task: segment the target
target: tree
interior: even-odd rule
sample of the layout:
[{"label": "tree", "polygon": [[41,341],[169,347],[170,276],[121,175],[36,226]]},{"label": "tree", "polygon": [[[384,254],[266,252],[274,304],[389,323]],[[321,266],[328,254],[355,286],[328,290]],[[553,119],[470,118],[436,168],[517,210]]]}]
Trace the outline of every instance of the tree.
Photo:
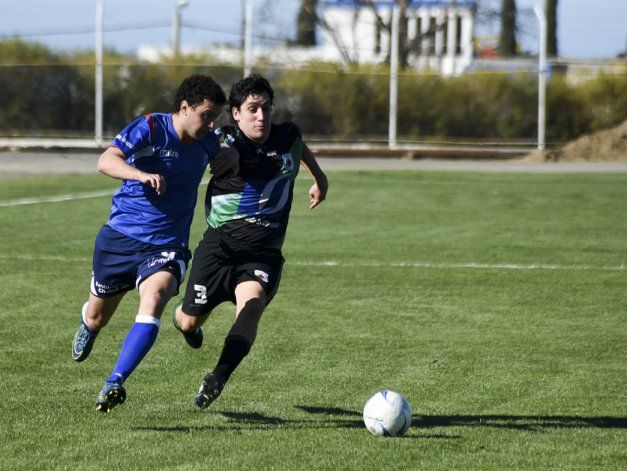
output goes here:
[{"label": "tree", "polygon": [[316,26],[318,21],[317,12],[317,6],[318,0],[301,0],[301,2],[297,18],[297,28],[295,44],[299,46],[316,46]]},{"label": "tree", "polygon": [[557,26],[557,8],[558,0],[547,0],[546,4],[547,34],[547,54],[554,57],[558,55]]},{"label": "tree", "polygon": [[502,0],[501,7],[501,27],[499,41],[499,53],[503,56],[510,57],[515,56],[517,52],[516,35],[516,5],[515,0]]},{"label": "tree", "polygon": [[45,130],[60,129],[82,130],[89,129],[90,121],[93,111],[90,105],[93,89],[86,86],[86,81],[78,67],[71,65],[69,57],[53,51],[42,44],[25,42],[16,37],[6,40],[0,41],[0,55],[3,59],[4,66],[0,78],[0,102],[4,106],[0,118],[0,129],[19,129],[40,132]]}]

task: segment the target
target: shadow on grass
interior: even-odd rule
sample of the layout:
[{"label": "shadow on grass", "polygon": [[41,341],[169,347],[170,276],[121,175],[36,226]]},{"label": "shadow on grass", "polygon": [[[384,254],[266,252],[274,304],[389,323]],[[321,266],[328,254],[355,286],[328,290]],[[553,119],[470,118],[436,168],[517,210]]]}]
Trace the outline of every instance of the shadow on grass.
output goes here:
[{"label": "shadow on grass", "polygon": [[270,416],[258,413],[251,413],[215,410],[213,412],[226,418],[230,421],[225,424],[221,424],[202,426],[139,426],[130,428],[133,430],[145,430],[175,432],[190,432],[206,430],[222,431],[229,430],[269,430],[278,427],[294,429],[313,428],[364,428],[363,423],[359,420],[345,419],[337,417],[326,418],[302,419],[288,419]]},{"label": "shadow on grass", "polygon": [[[622,429],[627,428],[627,418],[602,416],[602,417],[523,415],[427,415],[414,414],[412,418],[412,427],[419,428],[427,428],[457,426],[474,426],[531,430],[543,428],[617,428]],[[334,415],[350,415],[361,416],[360,412],[334,408],[326,408],[303,406],[296,406],[300,409],[313,414]]]},{"label": "shadow on grass", "polygon": [[622,429],[627,428],[627,418],[621,417],[592,417],[570,416],[548,416],[482,415],[472,416],[474,415],[428,416],[413,416],[412,426],[425,428],[432,427],[455,426],[470,426],[532,430],[551,428],[582,429],[589,428],[615,428]]},{"label": "shadow on grass", "polygon": [[[412,428],[407,438],[417,438],[458,439],[462,437],[442,434],[422,434],[416,435],[416,431],[439,427],[485,427],[532,431],[550,428],[571,428],[575,429],[596,428],[627,428],[627,417],[606,417],[503,415],[424,415],[414,414],[412,420]],[[225,424],[198,426],[141,426],[131,427],[132,430],[141,430],[167,432],[222,431],[243,429],[250,430],[267,430],[279,427],[294,429],[313,428],[334,428],[363,429],[362,412],[333,407],[329,408],[299,405],[295,407],[311,415],[315,418],[297,419],[288,419],[264,415],[265,414],[227,411],[214,411],[230,421]]]}]

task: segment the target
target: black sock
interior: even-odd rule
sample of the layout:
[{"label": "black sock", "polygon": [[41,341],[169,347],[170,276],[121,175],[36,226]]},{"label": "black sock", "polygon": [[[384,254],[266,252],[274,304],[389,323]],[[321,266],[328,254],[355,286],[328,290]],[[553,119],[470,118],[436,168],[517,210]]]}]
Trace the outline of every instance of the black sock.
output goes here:
[{"label": "black sock", "polygon": [[218,373],[224,377],[225,381],[229,379],[230,376],[250,350],[251,346],[250,342],[244,337],[236,335],[230,335],[226,337],[223,349],[221,355],[215,368],[214,367],[214,372]]}]

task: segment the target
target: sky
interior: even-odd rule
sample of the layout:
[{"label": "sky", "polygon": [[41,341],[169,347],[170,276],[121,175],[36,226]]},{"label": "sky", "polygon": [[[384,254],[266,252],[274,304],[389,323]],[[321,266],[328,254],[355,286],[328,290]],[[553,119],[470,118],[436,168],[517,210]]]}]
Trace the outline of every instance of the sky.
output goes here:
[{"label": "sky", "polygon": [[[76,51],[93,48],[95,43],[96,0],[0,0],[0,39],[16,35],[24,40],[40,42],[56,50]],[[558,44],[560,56],[570,59],[611,59],[627,50],[627,0],[560,0],[558,4]],[[122,52],[135,54],[140,46],[148,45],[165,48],[171,44],[173,17],[179,0],[104,0],[104,45]],[[180,10],[182,19],[181,48],[208,46],[214,44],[240,44],[243,0],[188,0],[188,5]],[[254,36],[258,37],[293,38],[299,0],[255,0]],[[537,20],[531,11],[534,5],[543,4],[543,0],[517,0],[521,29],[519,36],[524,50],[536,53],[538,38]],[[479,34],[498,34],[498,28],[490,30],[485,29]]]}]

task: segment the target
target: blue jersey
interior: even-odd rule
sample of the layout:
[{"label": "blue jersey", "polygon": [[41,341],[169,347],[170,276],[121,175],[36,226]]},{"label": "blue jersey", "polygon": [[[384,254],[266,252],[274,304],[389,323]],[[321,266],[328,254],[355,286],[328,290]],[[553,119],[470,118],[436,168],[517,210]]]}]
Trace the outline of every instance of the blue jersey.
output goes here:
[{"label": "blue jersey", "polygon": [[116,136],[112,144],[122,150],[128,164],[148,173],[159,174],[164,177],[167,187],[166,192],[159,197],[153,188],[135,180],[125,180],[113,196],[111,213],[108,224],[114,229],[131,238],[154,245],[175,245],[184,247],[188,245],[190,228],[197,199],[197,190],[208,163],[214,158],[220,148],[218,139],[213,132],[208,132],[202,140],[181,141],[173,126],[172,115],[159,113],[136,119]]}]

